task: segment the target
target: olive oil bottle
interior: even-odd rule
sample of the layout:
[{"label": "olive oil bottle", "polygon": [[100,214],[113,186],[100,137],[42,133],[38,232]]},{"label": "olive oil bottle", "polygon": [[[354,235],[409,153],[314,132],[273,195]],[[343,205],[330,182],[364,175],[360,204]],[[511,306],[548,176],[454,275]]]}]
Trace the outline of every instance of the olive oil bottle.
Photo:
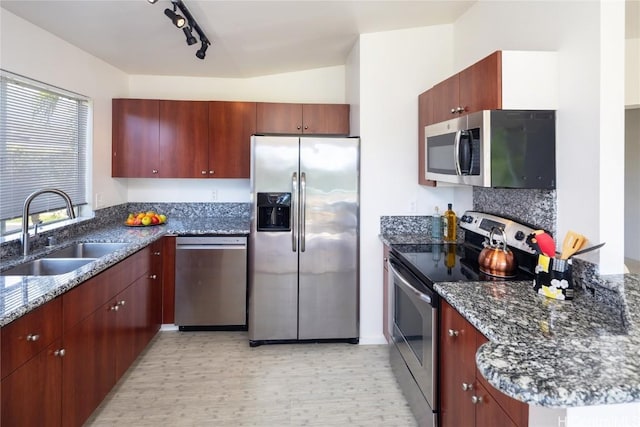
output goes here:
[{"label": "olive oil bottle", "polygon": [[452,203],[448,203],[448,209],[443,213],[444,231],[444,240],[448,242],[455,242],[457,239],[457,218],[455,213],[452,209]]}]

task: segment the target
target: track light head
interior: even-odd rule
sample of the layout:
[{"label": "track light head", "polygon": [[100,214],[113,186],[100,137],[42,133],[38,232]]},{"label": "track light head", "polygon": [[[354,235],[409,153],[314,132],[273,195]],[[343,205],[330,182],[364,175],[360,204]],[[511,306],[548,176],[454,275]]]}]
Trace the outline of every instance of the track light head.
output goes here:
[{"label": "track light head", "polygon": [[175,13],[176,12],[172,10],[168,8],[164,10],[164,14],[168,17],[170,18],[174,25],[178,28],[182,28],[184,27],[186,23],[186,19],[180,15]]},{"label": "track light head", "polygon": [[201,46],[201,47],[196,53],[196,57],[203,60],[205,57],[206,51],[208,47],[209,43],[205,41],[202,41]]},{"label": "track light head", "polygon": [[182,28],[186,38],[186,42],[189,46],[194,44],[198,42],[197,41],[196,38],[192,35],[191,28],[192,27],[186,26]]}]

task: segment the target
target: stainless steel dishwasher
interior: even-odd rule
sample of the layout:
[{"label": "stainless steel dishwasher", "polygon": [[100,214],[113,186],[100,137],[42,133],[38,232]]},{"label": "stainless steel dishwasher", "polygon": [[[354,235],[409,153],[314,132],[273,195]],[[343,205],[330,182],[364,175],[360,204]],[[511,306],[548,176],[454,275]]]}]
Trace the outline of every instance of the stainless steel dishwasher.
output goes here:
[{"label": "stainless steel dishwasher", "polygon": [[176,238],[175,303],[175,322],[181,330],[218,329],[235,329],[246,330],[247,320],[247,238],[234,236],[192,236]]}]

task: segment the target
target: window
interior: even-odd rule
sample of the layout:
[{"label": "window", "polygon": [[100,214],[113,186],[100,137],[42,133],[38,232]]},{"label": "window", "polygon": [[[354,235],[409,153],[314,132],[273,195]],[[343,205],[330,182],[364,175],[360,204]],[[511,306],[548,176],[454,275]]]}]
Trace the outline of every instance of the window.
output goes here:
[{"label": "window", "polygon": [[[89,100],[85,97],[20,76],[0,69],[0,235],[10,234],[21,230],[23,203],[32,192],[46,188],[57,188],[69,194],[75,207],[86,204],[86,178]],[[58,195],[44,194],[34,198],[30,208],[30,223],[58,221],[66,218],[64,201]]]}]

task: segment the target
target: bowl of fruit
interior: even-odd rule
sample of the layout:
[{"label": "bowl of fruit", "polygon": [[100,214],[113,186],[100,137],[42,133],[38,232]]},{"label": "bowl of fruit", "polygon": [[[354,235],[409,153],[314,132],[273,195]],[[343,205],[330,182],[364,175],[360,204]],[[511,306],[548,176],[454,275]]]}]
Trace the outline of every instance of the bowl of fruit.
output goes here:
[{"label": "bowl of fruit", "polygon": [[167,217],[163,214],[159,214],[153,211],[146,211],[148,212],[129,213],[129,214],[125,222],[125,226],[136,227],[140,227],[160,225],[166,223]]}]

